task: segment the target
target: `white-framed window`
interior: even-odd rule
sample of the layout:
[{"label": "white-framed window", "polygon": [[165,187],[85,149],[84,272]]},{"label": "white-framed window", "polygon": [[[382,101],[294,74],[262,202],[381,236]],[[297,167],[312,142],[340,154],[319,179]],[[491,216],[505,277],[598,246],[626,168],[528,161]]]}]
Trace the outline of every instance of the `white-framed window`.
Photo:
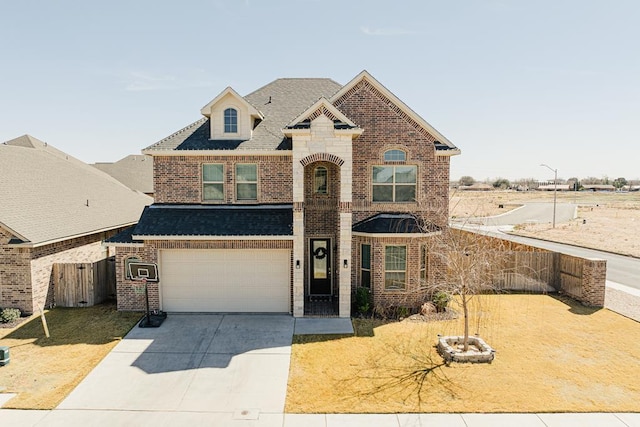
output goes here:
[{"label": "white-framed window", "polygon": [[125,273],[125,277],[127,280],[131,280],[131,277],[129,269],[129,264],[133,262],[140,262],[139,258],[134,256],[130,256],[132,257],[127,257],[124,262]]},{"label": "white-framed window", "polygon": [[361,265],[360,286],[370,288],[371,286],[371,244],[361,244]]},{"label": "white-framed window", "polygon": [[427,245],[421,245],[420,250],[420,286],[424,287],[427,285],[428,271],[428,252]]},{"label": "white-framed window", "polygon": [[257,164],[236,164],[236,200],[257,200]]},{"label": "white-framed window", "polygon": [[202,164],[202,171],[203,195],[203,201],[224,201],[224,164]]},{"label": "white-framed window", "polygon": [[416,197],[417,166],[409,165],[396,166],[388,165],[382,166],[373,166],[373,202],[407,202],[414,201]]},{"label": "white-framed window", "polygon": [[328,194],[328,172],[327,168],[323,166],[320,166],[314,169],[314,176],[313,189],[315,194]]},{"label": "white-framed window", "polygon": [[224,133],[238,133],[238,114],[236,109],[232,108],[228,108],[224,110]]},{"label": "white-framed window", "polygon": [[397,149],[393,149],[391,150],[387,150],[384,154],[384,161],[386,162],[401,161],[406,161],[406,154],[404,151]]},{"label": "white-framed window", "polygon": [[384,286],[385,290],[402,290],[406,289],[406,246],[394,245],[385,246],[385,282]]}]

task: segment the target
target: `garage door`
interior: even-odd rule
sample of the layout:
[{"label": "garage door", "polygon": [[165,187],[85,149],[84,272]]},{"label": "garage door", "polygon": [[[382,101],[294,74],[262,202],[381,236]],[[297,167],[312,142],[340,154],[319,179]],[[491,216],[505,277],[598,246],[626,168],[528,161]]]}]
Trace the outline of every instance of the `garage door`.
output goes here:
[{"label": "garage door", "polygon": [[162,310],[171,312],[290,312],[290,250],[217,250],[161,250],[160,279]]}]

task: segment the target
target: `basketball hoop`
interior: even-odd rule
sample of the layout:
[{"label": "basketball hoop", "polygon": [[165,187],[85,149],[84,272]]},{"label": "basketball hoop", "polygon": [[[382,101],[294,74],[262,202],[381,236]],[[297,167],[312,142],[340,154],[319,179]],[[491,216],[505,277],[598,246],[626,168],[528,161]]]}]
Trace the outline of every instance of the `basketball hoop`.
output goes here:
[{"label": "basketball hoop", "polygon": [[155,310],[152,315],[149,304],[149,296],[147,282],[159,282],[157,263],[132,262],[128,264],[128,270],[129,276],[134,283],[130,284],[135,295],[145,295],[146,314],[139,323],[139,327],[159,327],[167,316],[165,312]]},{"label": "basketball hoop", "polygon": [[144,295],[145,293],[146,286],[146,282],[141,282],[143,283],[135,283],[131,285],[132,288],[135,295]]}]

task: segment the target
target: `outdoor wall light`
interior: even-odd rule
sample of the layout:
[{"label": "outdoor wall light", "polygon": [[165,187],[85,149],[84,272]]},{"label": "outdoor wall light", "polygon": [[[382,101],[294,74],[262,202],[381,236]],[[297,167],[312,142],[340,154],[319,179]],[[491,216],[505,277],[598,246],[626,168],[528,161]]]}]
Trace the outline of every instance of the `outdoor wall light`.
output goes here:
[{"label": "outdoor wall light", "polygon": [[300,269],[300,260],[296,260],[296,269]]},{"label": "outdoor wall light", "polygon": [[348,268],[348,261],[349,260],[345,259],[343,261],[343,266],[344,268]]}]

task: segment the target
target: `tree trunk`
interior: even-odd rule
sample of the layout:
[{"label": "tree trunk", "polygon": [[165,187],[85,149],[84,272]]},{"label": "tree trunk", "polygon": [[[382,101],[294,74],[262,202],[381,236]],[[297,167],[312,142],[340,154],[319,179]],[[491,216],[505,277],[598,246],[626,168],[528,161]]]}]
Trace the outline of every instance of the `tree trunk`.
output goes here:
[{"label": "tree trunk", "polygon": [[469,322],[468,303],[466,295],[462,295],[462,300],[464,319],[464,329],[463,352],[467,352],[469,348]]}]

